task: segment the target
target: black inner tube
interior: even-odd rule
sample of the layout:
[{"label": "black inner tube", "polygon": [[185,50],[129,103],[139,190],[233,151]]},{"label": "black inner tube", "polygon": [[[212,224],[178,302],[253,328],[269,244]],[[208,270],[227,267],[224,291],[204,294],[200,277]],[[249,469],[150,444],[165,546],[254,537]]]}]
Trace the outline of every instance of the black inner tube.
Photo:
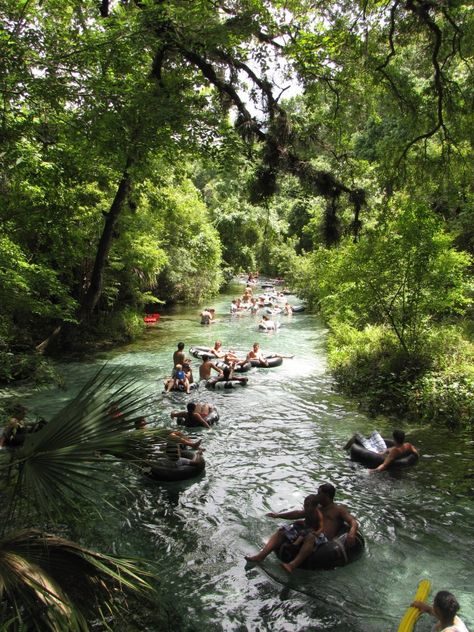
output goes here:
[{"label": "black inner tube", "polygon": [[[351,447],[350,452],[350,456],[351,460],[355,461],[369,468],[376,468],[384,462],[385,458],[384,454],[369,450],[356,441]],[[407,452],[406,454],[396,459],[390,464],[389,469],[395,468],[393,469],[410,467],[416,464],[419,459],[418,455],[412,452]],[[388,448],[393,447],[396,443],[392,440],[384,437],[384,442]]]},{"label": "black inner tube", "polygon": [[[339,566],[344,566],[358,559],[362,553],[365,546],[365,542],[361,533],[357,532],[354,545],[348,548],[344,544],[348,529],[346,525],[334,539],[320,546],[301,564],[299,568],[310,570],[314,570],[318,569],[329,570]],[[287,563],[294,559],[299,550],[300,546],[295,546],[289,542],[284,542],[276,553],[278,557],[282,562]]]}]

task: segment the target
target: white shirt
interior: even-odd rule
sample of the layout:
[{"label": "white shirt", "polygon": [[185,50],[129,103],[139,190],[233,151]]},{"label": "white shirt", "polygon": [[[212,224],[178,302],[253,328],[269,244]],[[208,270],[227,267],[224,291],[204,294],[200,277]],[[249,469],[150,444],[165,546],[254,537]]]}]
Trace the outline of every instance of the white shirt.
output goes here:
[{"label": "white shirt", "polygon": [[457,616],[455,616],[454,621],[454,625],[446,627],[442,629],[439,626],[440,624],[433,626],[433,632],[470,632],[462,620]]}]

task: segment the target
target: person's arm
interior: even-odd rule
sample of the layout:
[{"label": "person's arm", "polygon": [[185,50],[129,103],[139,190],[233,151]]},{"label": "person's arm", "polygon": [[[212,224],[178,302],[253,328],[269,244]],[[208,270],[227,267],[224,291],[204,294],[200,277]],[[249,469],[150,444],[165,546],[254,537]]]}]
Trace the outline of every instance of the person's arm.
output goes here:
[{"label": "person's arm", "polygon": [[281,518],[291,520],[296,520],[304,517],[305,515],[304,510],[291,510],[293,511],[277,513],[275,512],[270,512],[265,515],[272,518]]},{"label": "person's arm", "polygon": [[348,524],[350,528],[346,538],[346,542],[349,547],[354,544],[358,528],[358,523],[356,519],[352,516],[345,506],[341,505],[339,508],[339,514],[342,519]]},{"label": "person's arm", "polygon": [[172,431],[174,432],[170,433],[169,438],[184,445],[192,447],[196,447],[196,442],[188,438],[179,431]]},{"label": "person's arm", "polygon": [[212,362],[210,366],[221,375],[223,374],[223,370],[222,370],[214,364]]},{"label": "person's arm", "polygon": [[185,418],[187,414],[187,411],[172,411],[170,415],[172,419],[173,418]]},{"label": "person's arm", "polygon": [[433,616],[435,616],[433,609],[433,607],[426,603],[421,601],[416,600],[411,603],[411,607],[417,608],[418,609],[422,612],[427,613]]},{"label": "person's arm", "polygon": [[391,450],[389,450],[387,455],[384,460],[382,464],[381,464],[377,467],[369,470],[370,473],[381,472],[386,470],[391,464],[395,459],[396,457]]},{"label": "person's arm", "polygon": [[200,413],[196,413],[196,411],[193,415],[194,419],[198,421],[200,424],[208,429],[212,428],[211,427],[207,421],[202,417]]}]

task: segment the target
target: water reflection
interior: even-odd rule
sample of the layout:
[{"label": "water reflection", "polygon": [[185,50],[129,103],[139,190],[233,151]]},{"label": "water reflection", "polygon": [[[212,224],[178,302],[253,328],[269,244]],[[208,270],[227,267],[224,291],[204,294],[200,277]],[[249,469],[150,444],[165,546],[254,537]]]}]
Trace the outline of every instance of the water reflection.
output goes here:
[{"label": "water reflection", "polygon": [[[124,554],[142,555],[153,563],[160,583],[156,606],[137,605],[136,621],[131,621],[128,630],[282,631],[377,632],[395,630],[422,576],[432,578],[434,591],[445,588],[453,591],[462,603],[464,619],[474,622],[471,588],[474,583],[472,544],[474,537],[472,488],[472,447],[467,437],[404,424],[412,440],[424,453],[420,465],[414,470],[376,476],[348,460],[341,448],[354,431],[370,432],[375,424],[358,411],[355,404],[334,392],[326,371],[325,330],[318,319],[305,313],[285,320],[279,332],[269,337],[258,333],[252,317],[232,319],[225,314],[229,300],[223,298],[216,306],[222,320],[209,328],[199,325],[198,310],[183,309],[161,320],[158,327],[149,329],[141,342],[106,355],[110,363],[127,367],[150,395],[147,416],[154,422],[171,426],[170,411],[185,406],[186,396],[176,393],[162,396],[162,379],[169,373],[172,354],[179,339],[189,345],[211,345],[220,338],[225,346],[245,353],[256,339],[265,351],[296,355],[277,369],[251,371],[248,387],[227,392],[199,392],[190,396],[218,405],[222,421],[210,431],[196,431],[205,439],[206,475],[192,481],[162,485],[144,478],[123,466],[119,474],[128,491],[111,486],[107,493],[111,502],[120,499],[120,516],[108,511],[84,536]],[[344,502],[360,522],[368,544],[364,556],[350,566],[329,572],[297,572],[289,578],[273,557],[261,567],[247,569],[242,555],[257,550],[279,524],[264,514],[301,506],[304,496],[326,480],[337,486],[337,501]],[[59,409],[98,366],[96,361],[63,365],[62,369],[69,391],[31,395],[29,404],[46,418]],[[376,420],[381,434],[391,433],[392,423]],[[429,629],[427,621],[420,622],[417,632]],[[198,360],[193,360],[193,369],[197,372]]]}]

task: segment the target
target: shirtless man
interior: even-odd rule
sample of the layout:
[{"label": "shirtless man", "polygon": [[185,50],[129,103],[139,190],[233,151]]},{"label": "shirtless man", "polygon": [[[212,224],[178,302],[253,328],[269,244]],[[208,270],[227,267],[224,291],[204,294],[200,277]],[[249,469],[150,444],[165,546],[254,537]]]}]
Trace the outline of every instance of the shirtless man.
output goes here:
[{"label": "shirtless man", "polygon": [[208,355],[204,355],[202,358],[202,362],[199,368],[199,372],[200,380],[208,380],[211,376],[211,372],[213,368],[220,375],[222,375],[222,370],[215,365],[211,360],[212,356]]},{"label": "shirtless man", "polygon": [[[346,523],[350,527],[344,541],[345,548],[350,548],[355,542],[358,525],[356,519],[352,516],[344,505],[334,503],[335,487],[328,482],[319,486],[318,491],[319,508],[323,517],[324,533],[328,540],[334,539]],[[261,562],[273,551],[278,550],[287,537],[285,528],[281,528],[273,534],[265,545],[255,556],[244,556],[246,560],[252,562]],[[273,518],[282,518],[292,520],[302,520],[305,516],[305,510],[301,509],[282,513],[271,512],[266,515]],[[300,563],[313,552],[314,544],[314,538],[305,538],[299,553],[299,559]]]},{"label": "shirtless man", "polygon": [[248,362],[252,360],[259,362],[261,366],[268,366],[268,362],[265,358],[261,350],[258,341],[253,344],[252,350],[247,354],[245,362]]},{"label": "shirtless man", "polygon": [[381,472],[389,468],[392,462],[408,453],[413,453],[419,456],[418,450],[410,443],[405,441],[405,433],[401,430],[394,430],[392,434],[395,446],[391,447],[384,451],[385,457],[383,463],[376,468],[368,470],[372,473]]},{"label": "shirtless man", "polygon": [[210,351],[210,355],[214,356],[214,357],[219,359],[224,357],[226,354],[222,347],[222,343],[220,340],[216,340],[214,346]]},{"label": "shirtless man", "polygon": [[185,363],[186,359],[186,355],[184,351],[184,342],[179,342],[177,346],[177,350],[174,352],[173,357],[173,374],[174,372],[174,368],[175,368],[177,364],[183,365]]}]

